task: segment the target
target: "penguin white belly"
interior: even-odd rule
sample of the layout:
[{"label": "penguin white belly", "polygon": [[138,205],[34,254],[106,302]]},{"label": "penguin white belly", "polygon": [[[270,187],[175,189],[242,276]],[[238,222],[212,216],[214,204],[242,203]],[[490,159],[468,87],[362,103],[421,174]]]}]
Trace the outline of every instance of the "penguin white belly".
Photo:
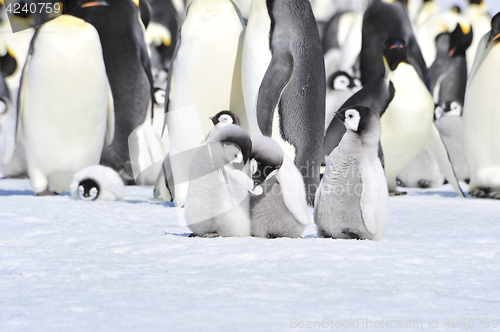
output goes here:
[{"label": "penguin white belly", "polygon": [[500,43],[496,43],[491,49],[485,50],[486,54],[483,62],[468,85],[465,98],[463,119],[464,127],[464,140],[467,158],[471,174],[470,188],[482,187],[491,188],[495,190],[500,190],[500,139],[498,131],[498,127],[500,123],[500,112],[498,112],[498,106],[500,103],[500,82],[495,74],[500,68]]},{"label": "penguin white belly", "polygon": [[[27,73],[24,104],[22,111],[22,120],[26,141],[26,150],[30,176],[34,192],[47,190],[47,181],[50,180],[50,189],[59,192],[66,190],[69,186],[74,173],[90,165],[99,163],[105,137],[108,105],[107,94],[107,79],[99,37],[95,28],[81,20],[71,17],[62,16],[42,26],[34,43],[34,54],[31,59]],[[56,29],[57,33],[51,33],[51,28]]]},{"label": "penguin white belly", "polygon": [[433,108],[434,104],[431,95],[421,80],[413,67],[404,63],[400,63],[396,71],[392,72],[388,79],[392,81],[396,89],[396,93],[394,98],[381,118],[381,125],[382,129],[381,142],[384,155],[385,165],[385,172],[389,189],[394,190],[396,186],[395,180],[400,171],[414,159],[424,146],[429,136],[432,120],[433,122]]},{"label": "penguin white belly", "polygon": [[258,94],[261,83],[272,57],[269,44],[270,18],[268,14],[265,0],[254,0],[252,4],[249,20],[246,28],[242,59],[242,83],[245,105],[249,127],[249,133],[251,137],[262,135],[258,125],[256,109]]},{"label": "penguin white belly", "polygon": [[[189,227],[193,232],[199,235],[204,235],[208,233],[216,233],[220,236],[250,236],[250,202],[247,189],[243,187],[225,185],[227,178],[221,169],[196,179],[191,178],[189,189],[185,205],[185,217]],[[232,190],[227,190],[230,186]]]},{"label": "penguin white belly", "polygon": [[[182,28],[181,44],[174,62],[171,84],[169,111],[168,117],[176,116],[174,126],[172,120],[167,119],[170,136],[170,155],[173,156],[184,151],[196,148],[200,144],[200,140],[184,140],[184,135],[207,138],[214,124],[208,118],[223,110],[230,110],[231,102],[233,77],[240,39],[244,29],[241,20],[230,1],[213,0],[208,3],[204,0],[193,2],[189,9],[189,14]],[[180,170],[172,163],[175,185],[175,200],[179,206],[183,205],[186,198],[188,183],[178,180],[180,175],[184,178],[188,178],[188,170],[191,158],[183,161]],[[197,115],[193,118],[193,113],[176,111],[186,107],[194,107]],[[237,114],[242,122],[246,122],[245,114]],[[201,125],[202,133],[198,132]],[[183,133],[179,137],[176,133]]]}]

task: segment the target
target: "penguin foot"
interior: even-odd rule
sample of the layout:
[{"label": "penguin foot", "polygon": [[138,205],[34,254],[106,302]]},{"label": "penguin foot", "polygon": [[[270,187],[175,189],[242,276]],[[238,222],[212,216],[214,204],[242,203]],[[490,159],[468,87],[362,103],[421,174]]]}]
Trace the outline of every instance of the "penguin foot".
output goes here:
[{"label": "penguin foot", "polygon": [[204,238],[215,238],[220,236],[216,233],[207,233],[202,236]]},{"label": "penguin foot", "polygon": [[358,230],[354,229],[346,228],[347,229],[342,229],[342,233],[348,236],[352,239],[360,240],[362,239],[361,235],[360,235]]},{"label": "penguin foot", "polygon": [[496,199],[496,200],[500,200],[500,192],[490,192],[487,196],[487,198]]},{"label": "penguin foot", "polygon": [[48,190],[45,190],[41,192],[36,193],[36,196],[57,196],[57,194],[47,189]]},{"label": "penguin foot", "polygon": [[402,196],[407,194],[407,192],[397,191],[390,191],[389,194],[389,196]]},{"label": "penguin foot", "polygon": [[406,187],[406,184],[402,181],[400,179],[396,179],[396,182],[399,187]]},{"label": "penguin foot", "polygon": [[418,181],[418,186],[421,188],[425,188],[423,189],[429,188],[431,187],[431,183],[428,181],[424,179],[422,179]]},{"label": "penguin foot", "polygon": [[266,238],[271,239],[275,239],[279,237],[277,234],[268,234],[267,233]]},{"label": "penguin foot", "polygon": [[487,198],[487,196],[489,192],[489,190],[485,189],[478,188],[474,188],[474,189],[469,190],[469,195],[474,197],[481,198]]},{"label": "penguin foot", "polygon": [[199,235],[195,233],[193,233],[189,235],[188,238],[192,238],[199,237]]}]

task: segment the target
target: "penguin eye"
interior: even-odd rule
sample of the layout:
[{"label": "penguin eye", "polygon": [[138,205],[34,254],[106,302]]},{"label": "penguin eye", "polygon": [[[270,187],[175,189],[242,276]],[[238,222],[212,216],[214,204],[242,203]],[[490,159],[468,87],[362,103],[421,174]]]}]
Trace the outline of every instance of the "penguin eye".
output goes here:
[{"label": "penguin eye", "polygon": [[348,118],[353,118],[353,114],[352,113],[348,115],[350,117]]}]

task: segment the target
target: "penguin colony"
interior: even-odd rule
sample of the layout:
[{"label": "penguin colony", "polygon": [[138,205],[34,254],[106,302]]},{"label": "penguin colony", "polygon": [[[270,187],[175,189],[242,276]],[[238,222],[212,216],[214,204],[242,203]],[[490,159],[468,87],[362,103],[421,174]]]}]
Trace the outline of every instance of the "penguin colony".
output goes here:
[{"label": "penguin colony", "polygon": [[[123,200],[125,183],[154,187],[154,195],[184,208],[186,221],[195,236],[301,237],[305,227],[314,220],[319,237],[380,240],[385,234],[389,196],[404,195],[403,186],[432,187],[450,183],[459,196],[465,196],[458,181],[469,184],[469,197],[500,199],[500,80],[500,13],[491,17],[485,2],[473,0],[461,10],[440,8],[434,1],[398,0],[345,1],[291,0],[195,0],[191,1],[151,0],[83,0],[59,17],[35,27],[30,43],[18,48],[18,56],[0,34],[0,177],[29,177],[35,195],[55,195],[69,189],[74,200]],[[29,26],[47,20],[42,12],[12,18]],[[0,18],[3,29],[10,26],[3,6]]]}]

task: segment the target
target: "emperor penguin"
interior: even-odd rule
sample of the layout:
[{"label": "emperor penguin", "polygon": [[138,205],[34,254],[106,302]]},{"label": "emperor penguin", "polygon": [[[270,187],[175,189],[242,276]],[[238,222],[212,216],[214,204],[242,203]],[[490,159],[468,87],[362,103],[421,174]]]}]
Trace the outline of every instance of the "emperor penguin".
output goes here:
[{"label": "emperor penguin", "polygon": [[383,51],[385,41],[389,38],[399,36],[405,40],[409,63],[414,67],[422,81],[426,82],[427,72],[427,68],[421,52],[405,7],[399,1],[390,2],[387,0],[373,0],[372,4],[368,7],[364,14],[363,20],[362,37],[362,46],[360,56],[361,82],[365,85],[384,74]]},{"label": "emperor penguin", "polygon": [[340,110],[336,115],[345,126],[347,130],[340,143],[329,156],[325,172],[316,195],[317,203],[314,209],[314,219],[318,229],[318,236],[329,238],[382,240],[385,232],[388,206],[388,193],[383,169],[378,154],[378,148],[381,135],[381,129],[379,115],[374,111],[364,106],[357,105],[353,107]]},{"label": "emperor penguin", "polygon": [[202,146],[197,150],[190,166],[189,185],[185,206],[185,216],[186,222],[195,235],[208,237],[215,236],[251,236],[250,217],[250,194],[255,188],[251,177],[249,161],[252,146],[252,142],[248,134],[241,127],[234,125],[227,125],[221,129],[207,144]]},{"label": "emperor penguin", "polygon": [[170,162],[174,183],[167,184],[176,194],[171,193],[171,198],[179,207],[185,203],[188,186],[188,166],[192,159],[192,152],[205,143],[205,139],[212,129],[213,123],[209,118],[221,110],[230,110],[238,115],[243,128],[248,129],[241,85],[241,51],[245,28],[243,20],[237,6],[231,0],[193,0],[179,34],[175,53],[170,65],[170,76],[167,84],[166,111],[166,126],[168,130],[170,142]]},{"label": "emperor penguin", "polygon": [[465,93],[467,77],[466,49],[470,46],[472,39],[472,31],[464,32],[461,26],[458,23],[455,29],[452,33],[441,34],[436,38],[436,42],[438,50],[435,61],[429,70],[430,85],[436,107],[436,112],[443,112],[447,113],[451,111],[458,112],[457,116],[461,116]]},{"label": "emperor penguin", "polygon": [[76,200],[91,201],[101,200],[106,201],[112,201],[123,200],[125,192],[125,187],[123,181],[117,173],[111,168],[100,165],[92,165],[76,173],[70,187],[71,197]]},{"label": "emperor penguin", "polygon": [[443,33],[451,33],[456,30],[458,24],[464,35],[472,37],[472,31],[470,23],[460,14],[450,11],[448,11],[434,16],[422,25],[417,31],[417,38],[423,57],[428,68],[433,64],[436,59],[437,50],[436,45],[436,40],[437,36]]},{"label": "emperor penguin", "polygon": [[110,144],[113,139],[115,121],[112,96],[107,77],[99,35],[93,26],[78,18],[70,15],[63,15],[42,25],[33,38],[22,76],[18,106],[18,124],[23,126],[29,175],[33,191],[38,195],[48,195],[68,189],[74,174],[85,167],[99,163],[104,144]]},{"label": "emperor penguin", "polygon": [[472,27],[474,33],[473,38],[471,45],[467,50],[466,55],[467,59],[468,71],[469,73],[471,71],[475,56],[477,51],[478,45],[481,39],[484,35],[490,31],[491,27],[491,17],[488,11],[488,7],[483,0],[469,0],[469,5],[464,12],[463,15],[470,23]]},{"label": "emperor penguin", "polygon": [[[348,108],[357,105],[362,105],[367,107],[376,112],[381,117],[394,97],[395,91],[393,84],[383,76],[381,76],[367,85],[357,92],[338,108],[338,110]],[[330,154],[339,144],[346,131],[345,125],[340,121],[338,117],[333,117],[326,132],[324,142],[324,154],[326,159]],[[383,155],[380,147],[379,156],[383,162]]]},{"label": "emperor penguin", "polygon": [[168,70],[170,60],[172,59],[174,53],[177,40],[177,33],[179,25],[179,18],[175,7],[172,0],[148,0],[151,8],[151,21],[146,31],[147,35],[152,35],[153,48],[158,57],[158,68],[164,70]]},{"label": "emperor penguin", "polygon": [[319,173],[321,160],[324,128],[326,83],[324,60],[317,25],[314,18],[309,0],[266,0],[268,13],[271,19],[271,27],[268,33],[272,57],[259,89],[256,108],[258,125],[263,135],[270,137],[276,140],[288,156],[293,159],[295,164],[301,172],[306,188],[308,204],[314,205],[314,196],[319,180]]},{"label": "emperor penguin", "polygon": [[228,110],[224,110],[222,111],[217,113],[217,114],[210,118],[214,126],[210,133],[210,138],[211,138],[222,128],[228,125],[233,124],[239,126],[241,126],[241,124],[238,116],[234,113]]},{"label": "emperor penguin", "polygon": [[387,39],[384,48],[384,62],[386,66],[386,78],[394,84],[395,95],[381,118],[382,133],[381,138],[387,184],[391,193],[395,195],[401,194],[396,189],[396,178],[403,168],[411,162],[425,146],[435,157],[441,170],[448,181],[460,196],[464,195],[458,183],[445,146],[437,128],[434,123],[434,104],[431,94],[413,66],[408,61],[404,39],[397,37]]},{"label": "emperor penguin", "polygon": [[[146,121],[150,121],[153,113],[153,94],[154,90],[150,59],[145,39],[145,28],[142,20],[139,6],[142,0],[111,0],[101,1],[83,0],[69,13],[81,18],[95,27],[99,34],[107,73],[113,96],[115,115],[115,136],[111,144],[104,149],[101,160],[101,164],[112,168],[117,171],[126,182],[134,183],[134,177],[129,149],[129,139],[135,142],[139,138],[131,136],[134,130]],[[148,155],[148,151],[144,150],[139,151],[143,154]]]},{"label": "emperor penguin", "polygon": [[337,71],[330,75],[327,80],[326,106],[325,115],[325,133],[333,118],[335,112],[340,109],[341,105],[355,93],[361,89],[361,83],[358,78],[354,78],[346,72],[342,71]]},{"label": "emperor penguin", "polygon": [[422,26],[422,25],[435,15],[440,14],[441,10],[437,2],[433,0],[423,0],[423,3],[418,14],[415,19],[415,25],[418,27]]},{"label": "emperor penguin", "polygon": [[251,195],[250,208],[251,227],[253,236],[266,238],[287,237],[296,238],[301,237],[305,227],[311,223],[311,217],[308,212],[305,189],[301,174],[291,160],[284,153],[280,146],[270,138],[262,136],[252,138],[251,167],[254,184],[260,186],[264,192],[260,195]]},{"label": "emperor penguin", "polygon": [[468,78],[463,114],[465,150],[471,174],[469,190],[470,195],[482,198],[491,198],[500,199],[500,140],[496,139],[500,122],[500,114],[497,109],[500,102],[500,82],[496,74],[500,68],[500,12],[492,18],[490,32],[484,35],[479,44],[474,63]]}]

